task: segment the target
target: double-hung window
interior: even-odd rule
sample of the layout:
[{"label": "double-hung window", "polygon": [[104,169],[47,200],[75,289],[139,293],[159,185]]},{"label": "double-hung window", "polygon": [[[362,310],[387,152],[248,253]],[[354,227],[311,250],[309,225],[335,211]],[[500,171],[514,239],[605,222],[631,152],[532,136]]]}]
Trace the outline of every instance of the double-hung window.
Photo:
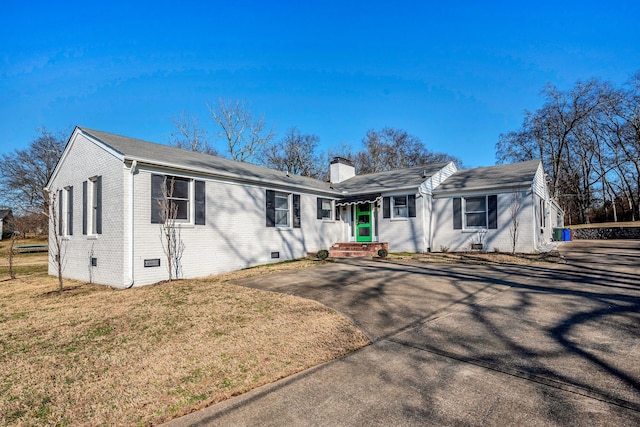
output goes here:
[{"label": "double-hung window", "polygon": [[471,230],[492,229],[497,229],[497,195],[490,195],[488,196],[477,196],[457,198],[453,198],[453,219],[454,229],[467,229]]},{"label": "double-hung window", "polygon": [[393,218],[408,218],[408,211],[407,196],[393,196]]},{"label": "double-hung window", "polygon": [[83,182],[82,195],[82,199],[83,203],[82,208],[82,233],[85,235],[95,235],[102,234],[102,176],[95,176]]},{"label": "double-hung window", "polygon": [[410,194],[408,195],[392,196],[383,198],[383,218],[389,218],[402,219],[416,217],[416,199],[414,194]]},{"label": "double-hung window", "polygon": [[487,209],[486,196],[480,197],[470,197],[464,199],[465,205],[465,222],[466,228],[487,228]]},{"label": "double-hung window", "polygon": [[67,186],[62,193],[64,194],[64,201],[61,200],[60,203],[64,205],[64,210],[62,228],[62,235],[70,236],[73,235],[73,186]]},{"label": "double-hung window", "polygon": [[289,194],[285,193],[275,192],[275,223],[276,227],[288,227],[289,225],[290,210],[289,205]]},{"label": "double-hung window", "polygon": [[266,227],[291,228],[300,228],[301,222],[300,195],[291,193],[281,192],[270,190],[266,190]]},{"label": "double-hung window", "polygon": [[332,220],[333,211],[333,201],[329,199],[317,198],[317,219],[326,220]]},{"label": "double-hung window", "polygon": [[187,222],[190,218],[190,199],[189,194],[190,180],[185,178],[170,177],[165,180],[167,193],[166,194],[166,198],[168,202],[168,211],[171,216],[177,220]]},{"label": "double-hung window", "polygon": [[58,235],[63,236],[71,236],[73,233],[73,186],[66,186],[63,190],[59,190],[55,202],[58,206],[57,218],[58,220]]},{"label": "double-hung window", "polygon": [[172,220],[181,223],[190,223],[198,225],[205,225],[205,201],[206,197],[205,188],[205,183],[188,178],[174,176],[152,175],[151,184],[151,223],[163,223],[167,220]]}]

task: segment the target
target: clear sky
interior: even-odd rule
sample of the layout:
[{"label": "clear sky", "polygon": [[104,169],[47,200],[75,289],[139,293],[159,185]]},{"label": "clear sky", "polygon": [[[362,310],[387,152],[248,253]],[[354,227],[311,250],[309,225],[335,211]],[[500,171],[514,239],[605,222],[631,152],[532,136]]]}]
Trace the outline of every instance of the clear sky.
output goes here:
[{"label": "clear sky", "polygon": [[291,127],[319,136],[323,150],[346,142],[358,146],[366,131],[387,126],[401,128],[421,138],[428,148],[458,156],[469,167],[495,164],[495,144],[500,134],[519,128],[525,110],[536,110],[541,104],[540,92],[548,82],[567,90],[577,81],[596,77],[620,85],[640,68],[640,2],[636,0],[613,1],[440,1],[270,1],[111,1],[6,1],[0,9],[0,154],[24,147],[36,135],[35,127],[70,131],[77,125],[165,144],[174,129],[170,119],[184,111],[198,117],[212,138],[216,131],[206,105],[222,98],[243,99],[282,135]]}]

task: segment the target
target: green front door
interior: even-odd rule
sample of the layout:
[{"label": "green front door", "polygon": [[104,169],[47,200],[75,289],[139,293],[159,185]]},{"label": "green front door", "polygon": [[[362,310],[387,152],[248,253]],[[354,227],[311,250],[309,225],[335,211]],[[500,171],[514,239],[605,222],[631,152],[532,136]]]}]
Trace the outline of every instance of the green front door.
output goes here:
[{"label": "green front door", "polygon": [[371,205],[372,204],[368,203],[356,205],[356,242],[372,242],[371,209]]}]

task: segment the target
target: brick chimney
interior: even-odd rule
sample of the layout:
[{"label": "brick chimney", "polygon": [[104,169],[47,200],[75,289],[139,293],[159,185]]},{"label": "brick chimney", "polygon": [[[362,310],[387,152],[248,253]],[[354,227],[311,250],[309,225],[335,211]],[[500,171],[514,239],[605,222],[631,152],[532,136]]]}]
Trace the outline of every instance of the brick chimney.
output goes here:
[{"label": "brick chimney", "polygon": [[355,176],[355,168],[353,163],[349,160],[345,158],[339,157],[335,157],[330,163],[330,179],[332,183],[339,183]]}]

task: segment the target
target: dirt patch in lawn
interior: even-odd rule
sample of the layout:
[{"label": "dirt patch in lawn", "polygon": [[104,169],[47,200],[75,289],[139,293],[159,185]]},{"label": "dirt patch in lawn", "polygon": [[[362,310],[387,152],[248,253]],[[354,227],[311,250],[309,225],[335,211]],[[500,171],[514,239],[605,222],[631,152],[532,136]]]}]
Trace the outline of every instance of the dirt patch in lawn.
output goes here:
[{"label": "dirt patch in lawn", "polygon": [[56,293],[56,279],[40,273],[0,282],[0,425],[148,425],[163,422],[335,358],[367,345],[369,340],[345,318],[318,303],[296,297],[229,285],[226,281],[270,272],[321,264],[309,260],[267,266],[196,280],[187,280],[121,291],[102,286],[69,281],[61,294]]}]

